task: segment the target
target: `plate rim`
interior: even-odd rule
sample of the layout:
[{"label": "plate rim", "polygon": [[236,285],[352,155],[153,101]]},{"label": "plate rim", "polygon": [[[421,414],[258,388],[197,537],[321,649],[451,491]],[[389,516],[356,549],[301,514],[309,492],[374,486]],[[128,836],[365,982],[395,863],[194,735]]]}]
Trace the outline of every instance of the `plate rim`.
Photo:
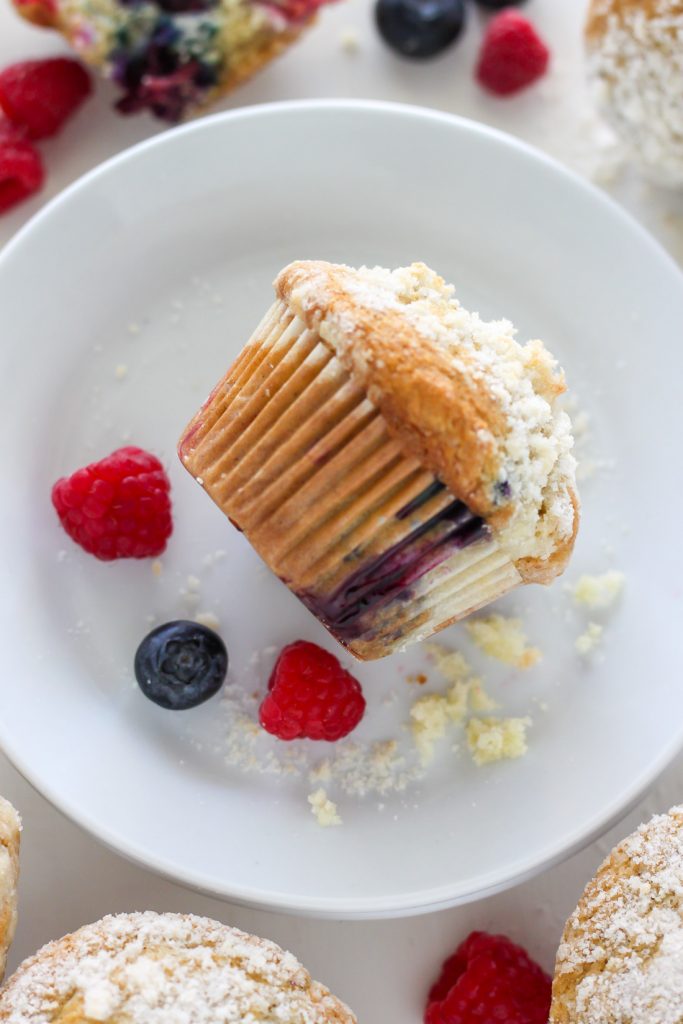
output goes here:
[{"label": "plate rim", "polygon": [[[235,903],[267,910],[301,914],[312,917],[368,920],[419,914],[478,900],[526,881],[577,853],[626,815],[683,747],[683,725],[656,758],[608,808],[574,830],[570,839],[551,842],[533,856],[501,868],[477,879],[477,888],[457,883],[378,898],[300,896],[223,882],[158,855],[119,833],[113,833],[53,789],[49,781],[29,766],[0,721],[0,747],[21,776],[65,816],[97,840],[126,859],[173,882]],[[430,121],[443,128],[482,136],[515,150],[596,201],[625,230],[632,234],[683,288],[683,272],[673,258],[636,218],[598,187],[538,148],[508,133],[466,117],[412,104],[370,100],[342,99],[315,99],[269,102],[216,113],[153,136],[127,148],[94,167],[47,202],[0,250],[0,278],[8,265],[52,216],[82,190],[117,171],[119,166],[140,159],[155,148],[175,145],[175,140],[190,134],[220,130],[235,121],[337,111]]]}]

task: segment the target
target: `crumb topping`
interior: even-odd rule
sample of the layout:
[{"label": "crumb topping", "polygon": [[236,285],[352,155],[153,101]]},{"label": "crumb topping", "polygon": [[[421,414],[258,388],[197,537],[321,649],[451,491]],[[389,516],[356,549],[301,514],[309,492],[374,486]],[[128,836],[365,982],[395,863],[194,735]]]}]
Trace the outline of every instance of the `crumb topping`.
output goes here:
[{"label": "crumb topping", "polygon": [[668,814],[657,816],[621,843],[600,868],[569,921],[558,953],[551,1022],[568,1019],[561,1009],[571,1008],[571,1019],[587,1024],[646,1021],[650,1024],[679,1024],[683,1016],[683,807],[675,807]]},{"label": "crumb topping", "polygon": [[650,0],[646,3],[636,3],[631,0],[594,0],[587,28],[590,73],[594,80],[599,104],[620,134],[631,156],[658,182],[672,186],[683,185],[683,3],[679,0]]},{"label": "crumb topping", "polygon": [[351,1013],[322,987],[315,983],[295,957],[271,943],[201,917],[150,913],[111,916],[47,946],[23,964],[0,995],[0,1020],[13,1024],[45,1024],[73,1020],[105,1021],[118,1020],[140,1024],[233,1024],[237,1021],[281,1024],[328,1024],[333,1021],[354,1021]]}]

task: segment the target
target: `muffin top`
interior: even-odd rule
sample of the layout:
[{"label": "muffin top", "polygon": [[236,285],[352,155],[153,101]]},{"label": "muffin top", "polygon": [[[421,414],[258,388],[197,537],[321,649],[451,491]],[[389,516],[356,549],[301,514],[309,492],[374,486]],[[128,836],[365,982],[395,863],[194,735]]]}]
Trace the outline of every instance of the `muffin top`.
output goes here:
[{"label": "muffin top", "polygon": [[267,4],[258,0],[12,0],[18,13],[29,21],[61,31],[83,60],[102,69],[122,92],[116,108],[128,114],[145,108],[161,119],[174,123],[203,107],[253,73],[291,41],[311,22],[318,7],[327,0],[271,0]]},{"label": "muffin top", "polygon": [[550,1022],[556,1024],[679,1024],[683,1019],[683,807],[679,806],[643,825],[612,852],[587,887],[576,910],[567,923],[557,957]]},{"label": "muffin top", "polygon": [[552,578],[562,568],[571,549],[578,519],[570,420],[557,401],[565,389],[564,374],[539,340],[520,345],[508,320],[486,322],[461,307],[451,286],[421,262],[391,271],[381,268],[353,268],[316,261],[301,261],[284,268],[274,283],[279,297],[328,343],[381,411],[391,431],[458,498],[492,527],[515,558],[526,559],[527,578]]},{"label": "muffin top", "polygon": [[597,102],[618,133],[628,154],[649,177],[663,184],[676,187],[683,184],[683,0],[591,0],[586,26],[586,39],[589,71],[595,87]]},{"label": "muffin top", "polygon": [[6,800],[0,797],[0,981],[4,973],[7,952],[14,936],[17,919],[17,898],[18,864],[21,823],[19,816],[13,806]]},{"label": "muffin top", "polygon": [[108,917],[46,946],[21,965],[0,994],[0,1020],[17,1024],[91,1024],[95,1021],[116,1024],[230,1024],[250,1021],[268,1024],[356,1024],[352,1013],[322,986],[314,982],[295,957],[270,942],[200,917],[148,912]]}]

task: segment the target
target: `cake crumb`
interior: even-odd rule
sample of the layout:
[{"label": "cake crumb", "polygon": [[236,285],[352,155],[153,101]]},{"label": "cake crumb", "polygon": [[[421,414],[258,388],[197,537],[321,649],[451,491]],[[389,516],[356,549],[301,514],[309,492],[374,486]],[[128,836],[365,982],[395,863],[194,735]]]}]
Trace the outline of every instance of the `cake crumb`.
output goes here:
[{"label": "cake crumb", "polygon": [[342,825],[342,820],[338,813],[336,804],[328,798],[326,791],[321,787],[308,796],[308,801],[318,824],[322,827],[327,827]]},{"label": "cake crumb", "polygon": [[526,669],[536,664],[542,656],[539,649],[527,645],[527,638],[522,628],[521,620],[494,614],[488,617],[475,619],[465,623],[465,627],[474,644],[486,654],[502,662],[522,669]]},{"label": "cake crumb", "polygon": [[220,631],[220,622],[217,616],[212,611],[202,611],[197,613],[194,617],[195,621],[199,624],[215,631]]},{"label": "cake crumb", "polygon": [[128,366],[125,364],[118,364],[115,369],[115,376],[117,380],[122,381],[127,377],[128,373]]},{"label": "cake crumb", "polygon": [[582,655],[588,655],[594,651],[601,641],[603,632],[603,627],[595,622],[589,622],[587,629],[575,640],[575,647],[578,653]]},{"label": "cake crumb", "polygon": [[465,679],[471,672],[471,667],[460,651],[448,649],[440,643],[432,642],[424,645],[425,650],[429,657],[433,660],[438,671],[448,682],[454,683]]},{"label": "cake crumb", "polygon": [[472,711],[481,713],[496,710],[500,707],[499,703],[489,695],[486,691],[482,680],[478,678],[471,679],[469,690],[469,704]]},{"label": "cake crumb", "polygon": [[193,575],[188,575],[186,581],[186,585],[189,591],[196,591],[200,589],[201,585],[201,580],[197,577]]},{"label": "cake crumb", "polygon": [[410,709],[410,715],[413,720],[412,728],[414,740],[423,766],[433,761],[435,743],[444,736],[450,720],[447,696],[440,694],[429,694],[417,700]]},{"label": "cake crumb", "polygon": [[586,574],[582,575],[573,587],[569,587],[576,603],[591,609],[608,609],[614,604],[623,589],[625,577],[622,572],[615,570],[610,570],[600,575],[592,575]]},{"label": "cake crumb", "polygon": [[358,33],[353,29],[345,29],[340,34],[339,39],[341,47],[346,53],[352,55],[357,53],[360,48],[360,42]]},{"label": "cake crumb", "polygon": [[428,764],[433,760],[435,744],[445,735],[448,724],[461,724],[467,713],[467,706],[470,683],[458,679],[446,693],[438,693],[428,694],[415,701],[410,710],[413,738],[423,766]]},{"label": "cake crumb", "polygon": [[479,766],[505,759],[516,759],[526,754],[528,749],[525,730],[533,723],[529,717],[519,718],[491,718],[472,718],[467,725],[467,739],[468,747],[475,763]]},{"label": "cake crumb", "polygon": [[163,562],[159,559],[155,559],[151,564],[151,569],[154,576],[158,578],[162,575],[163,569]]}]

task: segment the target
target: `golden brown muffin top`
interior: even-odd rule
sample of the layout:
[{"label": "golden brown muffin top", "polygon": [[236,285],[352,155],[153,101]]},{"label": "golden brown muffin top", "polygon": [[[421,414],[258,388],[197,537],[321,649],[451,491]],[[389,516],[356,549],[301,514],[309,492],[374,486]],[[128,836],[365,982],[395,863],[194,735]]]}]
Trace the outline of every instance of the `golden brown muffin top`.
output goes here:
[{"label": "golden brown muffin top", "polygon": [[144,913],[108,917],[46,946],[22,964],[0,994],[0,1020],[12,1024],[231,1024],[240,1021],[258,1021],[262,1024],[355,1024],[355,1018],[345,1006],[311,978],[295,957],[271,943],[208,919],[191,915]]},{"label": "golden brown muffin top", "polygon": [[578,518],[570,421],[557,401],[565,388],[564,375],[540,341],[517,343],[513,326],[506,321],[486,322],[461,307],[451,286],[421,262],[391,271],[380,268],[354,268],[317,261],[291,263],[278,277],[274,285],[280,298],[333,348],[344,365],[380,409],[390,429],[421,462],[476,514],[483,516],[492,527],[504,533],[513,557],[542,560],[551,577],[561,570],[572,544]]},{"label": "golden brown muffin top", "polygon": [[667,814],[658,816],[629,836],[609,855],[587,887],[576,910],[567,923],[557,957],[550,1022],[554,1024],[679,1024],[683,1021],[683,807],[676,807]]}]

